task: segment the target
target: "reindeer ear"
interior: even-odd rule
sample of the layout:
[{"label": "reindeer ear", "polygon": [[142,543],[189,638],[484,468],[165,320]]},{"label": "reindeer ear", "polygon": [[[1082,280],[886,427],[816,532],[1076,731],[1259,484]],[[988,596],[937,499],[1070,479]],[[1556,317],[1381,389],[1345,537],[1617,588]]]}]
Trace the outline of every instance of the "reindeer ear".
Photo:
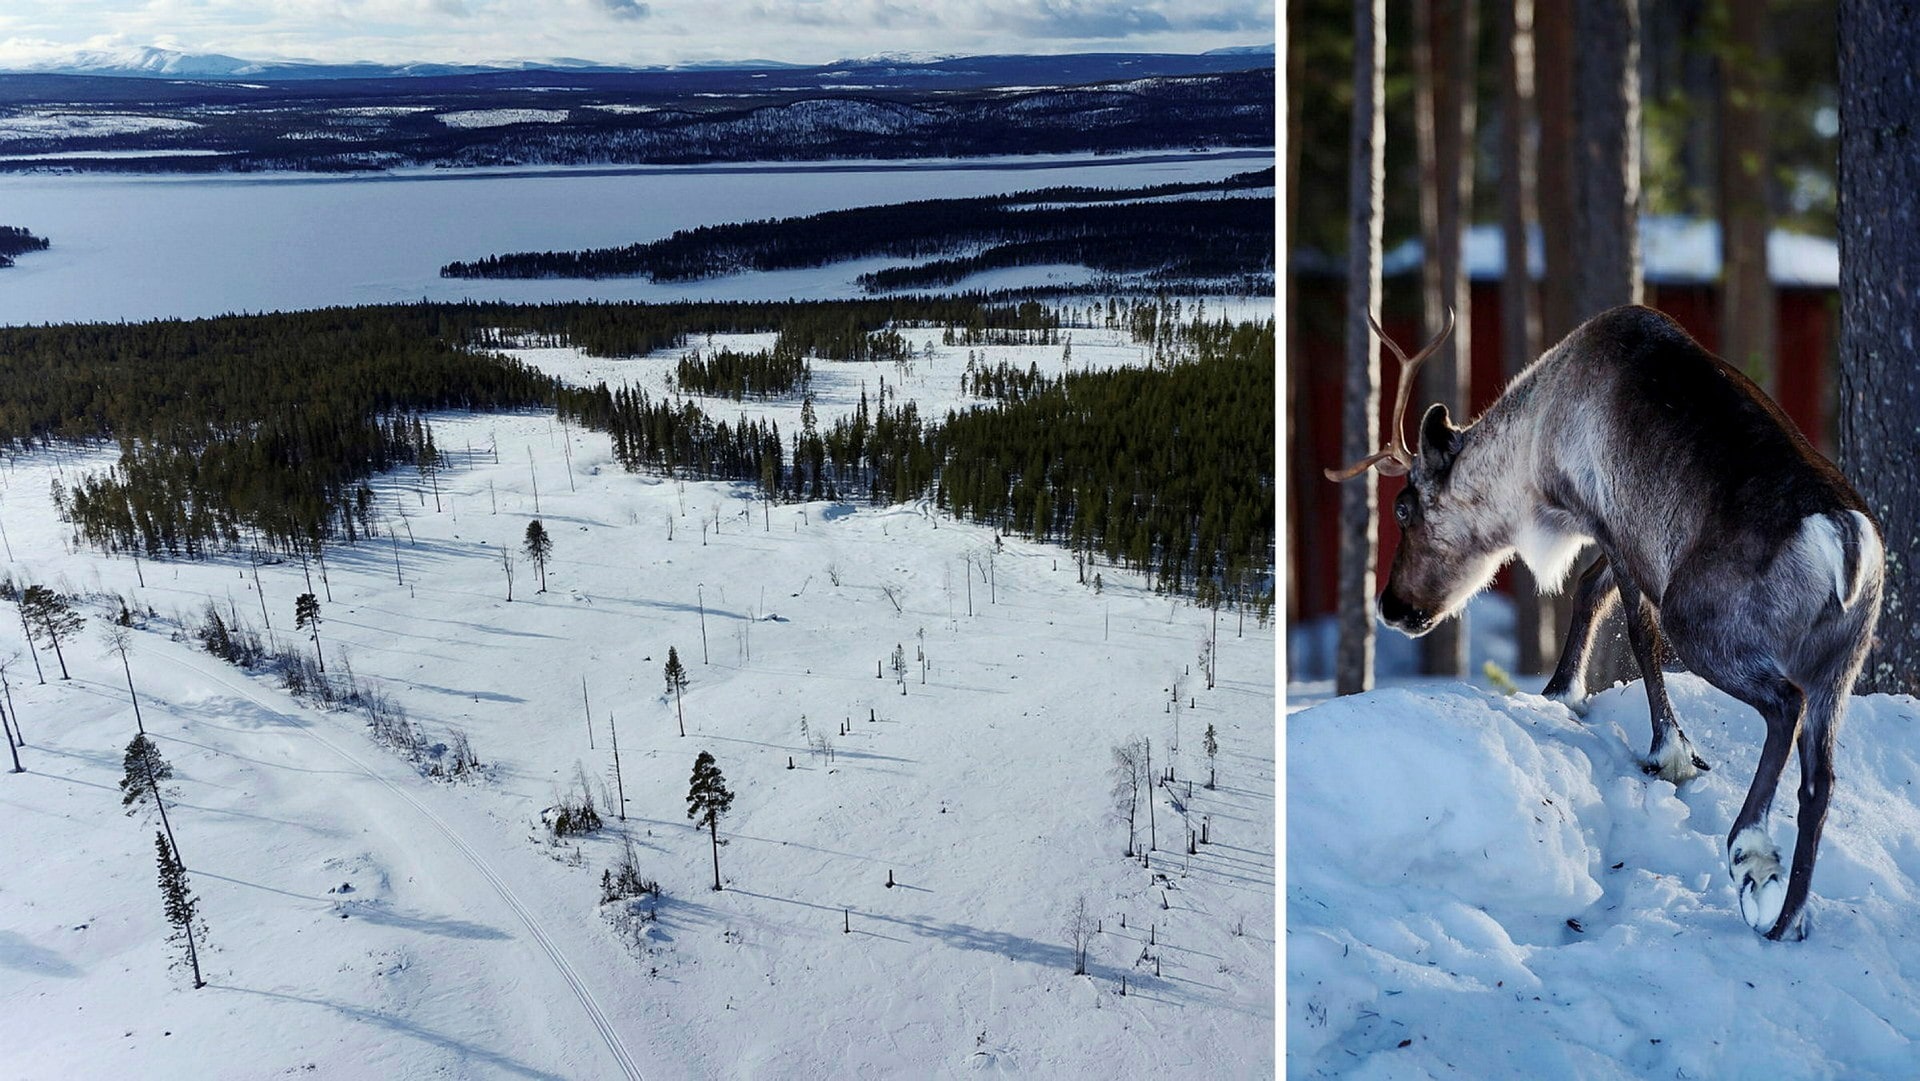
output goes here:
[{"label": "reindeer ear", "polygon": [[1426,411],[1420,426],[1419,458],[1423,469],[1432,476],[1444,473],[1451,464],[1460,447],[1461,430],[1451,425],[1449,411],[1444,403],[1435,403]]}]

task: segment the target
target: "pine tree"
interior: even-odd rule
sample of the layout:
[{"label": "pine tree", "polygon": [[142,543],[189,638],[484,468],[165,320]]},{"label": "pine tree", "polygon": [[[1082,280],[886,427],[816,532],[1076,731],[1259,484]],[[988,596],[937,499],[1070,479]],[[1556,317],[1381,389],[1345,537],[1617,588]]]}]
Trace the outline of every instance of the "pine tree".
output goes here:
[{"label": "pine tree", "polygon": [[205,985],[198,963],[195,930],[199,924],[196,899],[192,896],[187,883],[184,865],[178,860],[166,836],[156,831],[159,881],[167,923],[175,929],[168,936],[168,942],[184,944],[193,975],[193,988],[198,989]]},{"label": "pine tree", "polygon": [[324,660],[321,649],[319,634],[321,618],[318,600],[313,593],[309,592],[297,596],[295,612],[297,629],[311,627],[310,635],[315,647],[319,671],[325,673]]},{"label": "pine tree", "polygon": [[680,736],[684,738],[684,716],[681,701],[682,695],[688,684],[688,678],[685,670],[677,655],[677,649],[670,646],[669,656],[664,667],[664,675],[668,692],[675,696],[676,707]]},{"label": "pine tree", "polygon": [[690,780],[690,789],[687,798],[689,819],[708,826],[713,847],[714,869],[714,890],[719,891],[722,887],[718,863],[717,822],[730,807],[734,794],[725,787],[725,780],[710,753],[702,750],[697,757]]},{"label": "pine tree", "polygon": [[21,595],[19,603],[22,614],[36,641],[44,637],[52,646],[60,663],[63,679],[70,679],[60,647],[61,638],[76,633],[84,623],[84,618],[74,611],[67,600],[47,587],[35,585],[27,587]]},{"label": "pine tree", "polygon": [[546,592],[545,568],[552,552],[552,541],[540,520],[536,518],[529,523],[524,536],[523,550],[536,566],[540,579],[540,592]]},{"label": "pine tree", "polygon": [[122,802],[130,815],[134,805],[158,794],[159,783],[170,779],[173,774],[170,764],[163,758],[155,744],[144,734],[138,734],[127,746],[123,760],[124,776],[118,784],[123,794]]},{"label": "pine tree", "polygon": [[1204,749],[1209,761],[1209,780],[1205,788],[1211,790],[1215,788],[1215,760],[1218,750],[1218,745],[1216,731],[1214,725],[1210,723],[1205,731],[1203,743]]}]

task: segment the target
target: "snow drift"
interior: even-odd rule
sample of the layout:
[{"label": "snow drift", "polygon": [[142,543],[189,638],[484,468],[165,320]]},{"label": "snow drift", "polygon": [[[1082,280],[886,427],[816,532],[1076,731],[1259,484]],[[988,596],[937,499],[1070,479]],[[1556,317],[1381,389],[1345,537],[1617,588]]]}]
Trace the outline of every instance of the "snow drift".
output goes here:
[{"label": "snow drift", "polygon": [[[1920,702],[1906,696],[1855,696],[1838,736],[1838,784],[1809,901],[1811,937],[1801,944],[1767,943],[1743,924],[1725,867],[1724,839],[1752,778],[1764,725],[1754,711],[1689,674],[1668,677],[1682,723],[1713,770],[1678,790],[1638,768],[1650,736],[1644,689],[1637,683],[1597,695],[1584,721],[1557,701],[1430,683],[1327,701],[1290,716],[1287,726],[1287,1034],[1290,1075],[1305,1077],[1910,1077],[1920,1056],[1920,911],[1920,812],[1912,787],[1920,768]],[[1776,842],[1791,850],[1798,763],[1784,776],[1771,825]]]}]

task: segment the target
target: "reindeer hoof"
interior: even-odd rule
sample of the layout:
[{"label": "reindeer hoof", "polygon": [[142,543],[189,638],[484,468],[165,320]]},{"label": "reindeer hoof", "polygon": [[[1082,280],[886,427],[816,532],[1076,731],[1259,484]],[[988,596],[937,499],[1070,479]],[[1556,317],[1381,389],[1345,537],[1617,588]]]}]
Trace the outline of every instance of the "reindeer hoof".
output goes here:
[{"label": "reindeer hoof", "polygon": [[1542,691],[1543,697],[1561,702],[1577,716],[1584,718],[1588,713],[1590,705],[1590,696],[1583,690],[1564,689],[1551,686]]},{"label": "reindeer hoof", "polygon": [[1792,928],[1777,928],[1787,889],[1787,880],[1776,848],[1770,838],[1756,825],[1741,831],[1734,839],[1729,850],[1729,870],[1735,884],[1742,916],[1756,931],[1778,941]]},{"label": "reindeer hoof", "polygon": [[1648,759],[1642,763],[1643,771],[1678,786],[1704,772],[1709,771],[1712,767],[1699,756],[1685,736],[1676,732],[1675,736],[1664,744],[1653,749]]}]

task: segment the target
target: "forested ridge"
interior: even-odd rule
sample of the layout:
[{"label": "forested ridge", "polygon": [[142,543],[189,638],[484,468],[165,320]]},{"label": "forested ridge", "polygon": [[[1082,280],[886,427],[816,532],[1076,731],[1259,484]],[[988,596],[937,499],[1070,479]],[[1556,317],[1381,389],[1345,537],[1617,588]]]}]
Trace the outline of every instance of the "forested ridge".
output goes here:
[{"label": "forested ridge", "polygon": [[1009,305],[975,297],[842,302],[697,304],[420,304],[149,323],[0,328],[0,445],[23,450],[57,441],[116,440],[121,458],[111,469],[76,478],[54,496],[79,541],[110,551],[192,559],[246,544],[299,553],[360,540],[385,528],[367,478],[403,464],[429,472],[447,465],[423,411],[550,407],[608,433],[624,467],[754,483],[771,499],[932,499],[953,513],[1126,563],[1174,592],[1216,584],[1241,597],[1265,576],[1273,530],[1273,325],[1176,319],[1173,307],[1147,303],[1109,309],[1109,317],[1155,345],[1156,367],[1024,380],[1019,395],[934,419],[885,391],[842,418],[816,418],[808,400],[802,431],[784,433],[767,421],[716,419],[691,402],[656,401],[635,388],[570,388],[488,348],[533,342],[577,345],[597,355],[634,355],[687,344],[707,333],[778,332],[774,348],[758,355],[710,354],[701,363],[715,393],[789,393],[806,385],[807,357],[845,361],[895,360],[911,354],[900,327],[943,326],[951,342],[1060,343],[1060,313],[1031,300]]},{"label": "forested ridge", "polygon": [[1252,278],[1272,275],[1273,199],[1232,194],[1274,186],[1274,169],[1265,169],[1214,182],[1173,184],[1131,189],[1060,187],[992,197],[926,200],[682,230],[658,241],[607,249],[513,253],[443,266],[441,276],[461,278],[594,278],[643,276],[655,281],[685,281],[747,271],[805,268],[876,255],[941,259],[919,266],[893,268],[860,277],[862,288],[875,292],[950,284],[984,268],[1071,262],[1111,274],[1142,273],[1155,280]]}]

